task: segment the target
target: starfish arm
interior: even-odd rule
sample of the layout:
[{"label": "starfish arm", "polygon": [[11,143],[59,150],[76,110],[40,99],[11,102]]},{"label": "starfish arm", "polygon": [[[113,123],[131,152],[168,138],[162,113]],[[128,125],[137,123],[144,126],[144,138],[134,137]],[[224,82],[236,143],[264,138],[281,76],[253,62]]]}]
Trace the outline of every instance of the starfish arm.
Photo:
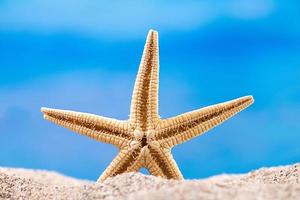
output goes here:
[{"label": "starfish arm", "polygon": [[128,124],[126,121],[122,121],[103,117],[91,114],[84,113],[78,112],[46,108],[41,108],[41,110],[44,114],[44,118],[48,120],[71,130],[87,136],[102,142],[109,143],[121,148],[130,142],[131,136],[128,130]]},{"label": "starfish arm", "polygon": [[139,161],[138,163],[138,159],[141,154],[141,149],[142,148],[138,147],[137,148],[131,149],[130,150],[126,149],[122,149],[107,168],[106,169],[99,178],[97,182],[101,182],[105,181],[108,177],[112,177],[122,173],[129,172],[137,172],[141,167]]},{"label": "starfish arm", "polygon": [[158,113],[158,81],[159,66],[158,43],[158,34],[156,31],[150,30],[148,34],[144,50],[139,69],[135,83],[131,102],[130,119],[131,122],[140,129],[145,130],[150,127],[153,128],[158,121],[159,118]]},{"label": "starfish arm", "polygon": [[170,149],[163,148],[149,147],[149,153],[147,157],[147,160],[146,165],[150,173],[155,176],[159,176],[163,178],[180,180],[184,179],[170,151]]},{"label": "starfish arm", "polygon": [[220,124],[226,120],[239,112],[252,104],[254,100],[252,96],[247,96],[222,103],[200,109],[193,111],[168,119],[162,120],[159,126],[159,130],[156,135],[156,139],[160,141],[168,147],[172,147],[178,144],[180,144],[197,136]]}]

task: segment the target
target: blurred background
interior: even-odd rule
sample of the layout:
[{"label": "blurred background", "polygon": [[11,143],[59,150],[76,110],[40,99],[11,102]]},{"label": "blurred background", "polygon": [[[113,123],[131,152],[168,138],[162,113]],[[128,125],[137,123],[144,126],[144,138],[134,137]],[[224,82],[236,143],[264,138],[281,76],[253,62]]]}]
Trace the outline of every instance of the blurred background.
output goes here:
[{"label": "blurred background", "polygon": [[235,0],[171,1],[120,1],[46,0],[42,1],[34,0],[0,0],[0,166],[55,170],[74,177],[96,180],[117,153],[117,149],[111,145],[100,143],[43,120],[40,110],[42,106],[86,112],[119,119],[128,119],[130,100],[134,82],[148,30],[152,28],[159,31],[160,43],[160,116],[164,118],[202,107],[250,94],[255,97],[255,104],[229,120],[205,134],[173,149],[174,157],[186,178],[200,178],[222,173],[241,173],[264,166],[286,165],[300,161],[300,22],[300,1],[284,0]]}]

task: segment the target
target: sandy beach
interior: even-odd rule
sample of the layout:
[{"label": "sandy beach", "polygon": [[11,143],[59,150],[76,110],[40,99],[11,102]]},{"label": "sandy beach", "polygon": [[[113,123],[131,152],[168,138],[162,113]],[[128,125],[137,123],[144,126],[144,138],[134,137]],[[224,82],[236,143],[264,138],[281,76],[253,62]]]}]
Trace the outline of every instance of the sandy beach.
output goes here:
[{"label": "sandy beach", "polygon": [[262,168],[245,174],[235,175],[230,175],[224,174],[211,177],[206,179],[178,181],[172,180],[167,180],[139,173],[129,173],[116,176],[116,177],[107,179],[104,183],[96,183],[86,180],[81,180],[70,177],[54,172],[42,170],[19,169],[13,168],[0,168],[0,199],[106,199],[145,199],[149,200],[160,199],[248,199],[285,199],[300,199],[300,163],[292,165],[268,168]]}]

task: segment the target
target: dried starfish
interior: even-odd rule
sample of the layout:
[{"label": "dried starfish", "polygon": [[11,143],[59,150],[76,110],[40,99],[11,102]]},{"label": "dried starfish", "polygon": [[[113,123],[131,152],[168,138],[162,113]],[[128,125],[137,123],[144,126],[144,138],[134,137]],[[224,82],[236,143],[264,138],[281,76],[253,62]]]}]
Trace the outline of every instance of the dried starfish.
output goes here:
[{"label": "dried starfish", "polygon": [[90,114],[63,110],[44,108],[41,109],[44,114],[44,118],[57,124],[102,142],[113,144],[119,149],[119,153],[99,178],[98,181],[103,181],[107,178],[126,172],[138,171],[143,167],[147,168],[152,175],[158,176],[169,179],[184,179],[178,167],[171,154],[171,148],[177,145],[187,141],[201,134],[218,125],[253,103],[253,96],[247,96],[182,114],[178,116],[166,119],[160,119],[158,112],[158,78],[159,70],[158,33],[150,29],[148,35],[134,87],[131,104],[130,114],[130,118],[125,121],[108,118]]}]

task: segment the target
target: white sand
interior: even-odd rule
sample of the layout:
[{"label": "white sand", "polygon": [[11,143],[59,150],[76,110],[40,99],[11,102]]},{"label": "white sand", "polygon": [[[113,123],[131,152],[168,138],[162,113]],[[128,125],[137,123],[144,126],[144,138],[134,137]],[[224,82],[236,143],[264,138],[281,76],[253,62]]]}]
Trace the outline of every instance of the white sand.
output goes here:
[{"label": "white sand", "polygon": [[0,199],[107,199],[131,199],[135,200],[142,199],[150,200],[159,199],[220,199],[224,200],[229,199],[281,199],[286,200],[293,199],[300,199],[300,163],[284,167],[264,168],[242,175],[221,175],[212,177],[207,179],[178,181],[161,179],[156,177],[143,175],[139,173],[133,173],[123,174],[107,180],[103,183],[95,183],[84,180],[80,180],[62,175],[55,172],[51,172],[43,170],[33,170],[5,168],[0,168]]}]

